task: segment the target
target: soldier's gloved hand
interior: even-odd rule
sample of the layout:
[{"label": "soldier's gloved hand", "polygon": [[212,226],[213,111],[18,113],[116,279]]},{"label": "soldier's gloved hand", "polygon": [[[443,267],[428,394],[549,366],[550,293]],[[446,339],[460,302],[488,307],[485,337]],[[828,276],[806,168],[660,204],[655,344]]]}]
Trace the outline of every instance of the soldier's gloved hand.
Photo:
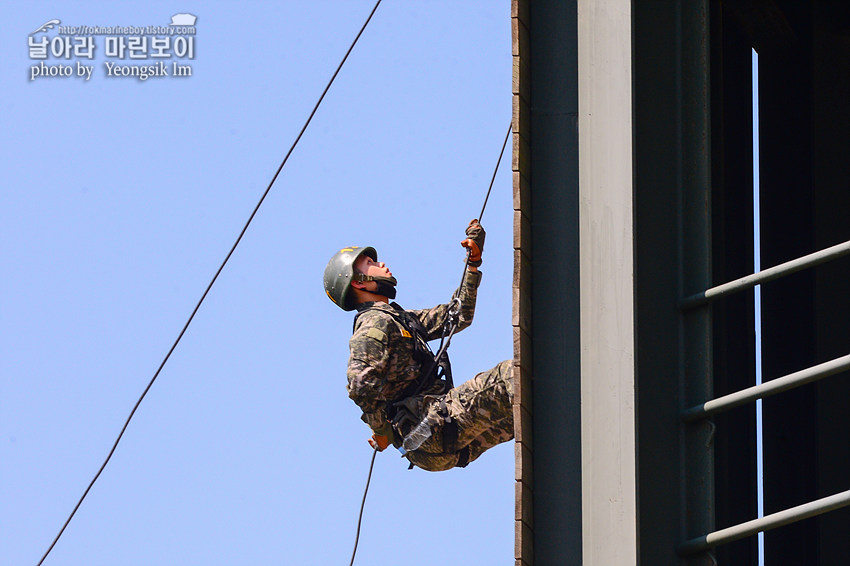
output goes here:
[{"label": "soldier's gloved hand", "polygon": [[390,442],[390,437],[376,434],[372,434],[374,435],[368,441],[371,447],[379,452],[382,451],[388,447]]},{"label": "soldier's gloved hand", "polygon": [[467,238],[462,241],[461,245],[468,249],[469,258],[468,265],[474,267],[480,266],[482,262],[481,258],[483,251],[484,243],[486,234],[483,228],[478,221],[478,219],[474,219],[470,221],[469,225],[466,229]]}]

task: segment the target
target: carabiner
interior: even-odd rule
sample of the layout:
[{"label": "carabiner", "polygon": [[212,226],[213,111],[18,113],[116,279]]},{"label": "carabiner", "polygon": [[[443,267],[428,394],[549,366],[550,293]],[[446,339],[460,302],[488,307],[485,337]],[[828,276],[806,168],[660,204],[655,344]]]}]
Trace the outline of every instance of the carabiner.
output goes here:
[{"label": "carabiner", "polygon": [[461,301],[459,297],[453,297],[450,303],[448,313],[450,317],[456,317],[460,314],[462,305],[461,306]]}]

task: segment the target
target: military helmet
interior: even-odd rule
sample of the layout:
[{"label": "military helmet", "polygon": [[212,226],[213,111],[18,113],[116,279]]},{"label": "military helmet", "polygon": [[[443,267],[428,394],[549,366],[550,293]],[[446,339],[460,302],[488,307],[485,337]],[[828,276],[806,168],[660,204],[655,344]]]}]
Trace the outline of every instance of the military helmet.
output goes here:
[{"label": "military helmet", "polygon": [[351,282],[354,275],[354,264],[360,256],[364,254],[377,261],[377,251],[371,247],[363,247],[351,246],[339,250],[329,261],[324,272],[324,287],[327,295],[333,302],[345,311],[353,310],[355,305],[350,304],[350,296]]}]

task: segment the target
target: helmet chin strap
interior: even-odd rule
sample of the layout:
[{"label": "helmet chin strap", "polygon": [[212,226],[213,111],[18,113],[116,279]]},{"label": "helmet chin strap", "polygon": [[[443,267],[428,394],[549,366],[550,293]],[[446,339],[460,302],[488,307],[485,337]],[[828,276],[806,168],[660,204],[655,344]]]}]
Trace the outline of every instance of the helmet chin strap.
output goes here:
[{"label": "helmet chin strap", "polygon": [[386,297],[391,300],[395,299],[396,295],[396,290],[395,286],[396,282],[395,278],[381,278],[392,280],[392,282],[388,281],[377,281],[377,288],[375,293]]},{"label": "helmet chin strap", "polygon": [[369,281],[376,281],[377,286],[375,291],[368,291],[368,292],[384,296],[392,300],[396,298],[396,289],[397,281],[395,277],[371,276],[360,274],[355,274],[353,280],[362,282]]}]

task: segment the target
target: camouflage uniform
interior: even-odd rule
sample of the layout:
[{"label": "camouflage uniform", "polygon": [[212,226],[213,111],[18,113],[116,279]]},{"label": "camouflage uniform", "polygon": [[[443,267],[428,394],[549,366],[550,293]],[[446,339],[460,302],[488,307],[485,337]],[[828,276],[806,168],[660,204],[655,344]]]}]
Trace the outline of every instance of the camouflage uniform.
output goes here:
[{"label": "camouflage uniform", "polygon": [[[415,356],[417,335],[411,332],[398,320],[408,315],[416,318],[424,329],[428,341],[440,338],[449,305],[440,305],[431,309],[403,311],[396,303],[369,302],[359,305],[353,335],[350,340],[350,356],[347,374],[349,395],[363,411],[362,419],[376,433],[394,439],[395,446],[400,446],[402,437],[427,415],[432,423],[432,436],[418,449],[406,455],[414,465],[430,471],[444,470],[473,461],[488,448],[513,438],[511,362],[506,361],[447,391],[443,382],[438,381],[416,394],[409,394],[411,383],[421,376],[422,364]],[[467,272],[460,294],[461,306],[458,331],[468,327],[472,322],[481,272]],[[447,421],[446,414],[457,423],[457,440],[444,447],[443,431]],[[400,406],[408,410],[413,418],[398,425],[394,430],[388,419]]]}]

